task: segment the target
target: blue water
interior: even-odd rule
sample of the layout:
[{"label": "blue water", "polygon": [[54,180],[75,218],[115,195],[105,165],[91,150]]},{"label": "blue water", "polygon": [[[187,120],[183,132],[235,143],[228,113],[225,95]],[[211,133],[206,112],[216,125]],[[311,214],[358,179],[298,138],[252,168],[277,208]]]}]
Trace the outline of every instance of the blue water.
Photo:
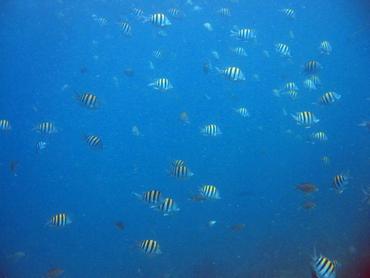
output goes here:
[{"label": "blue water", "polygon": [[[369,107],[370,29],[369,6],[366,1],[319,0],[289,1],[194,1],[192,6],[183,1],[60,1],[1,1],[0,6],[0,118],[9,120],[13,129],[0,133],[0,277],[46,277],[47,271],[55,267],[65,270],[61,277],[258,277],[311,277],[310,263],[315,250],[338,262],[337,277],[368,277],[360,266],[369,262],[370,206],[363,203],[363,188],[370,185],[369,130],[357,124],[370,119]],[[140,193],[155,188],[175,199],[181,211],[165,217],[135,197],[132,192]],[[186,14],[181,20],[170,17],[172,25],[165,29],[166,37],[157,36],[159,28],[136,18],[131,11],[133,7],[142,9],[145,16],[175,7]],[[310,92],[303,88],[302,64],[316,58],[323,66],[320,76],[322,87]],[[169,175],[169,164],[175,159],[185,159],[195,176],[181,181]],[[202,184],[216,184],[223,199],[198,202],[190,200]],[[290,114],[306,110],[313,111],[321,121],[309,130],[297,125]],[[229,36],[234,25],[257,29],[257,42],[240,42]],[[227,81],[214,69],[232,65],[240,67],[247,78],[246,82]],[[295,81],[300,88],[298,100],[292,101],[286,95],[276,96],[271,92],[289,81]],[[93,91],[101,102],[97,109],[89,110],[77,102],[76,94]],[[142,239],[158,239],[163,254],[155,256],[145,255],[138,246]],[[71,216],[72,224],[61,228],[45,226],[51,215],[65,211]],[[350,183],[341,195],[332,190],[333,175],[349,171]],[[174,89],[162,94],[146,85],[164,75],[170,79]],[[340,101],[325,107],[313,104],[324,92],[332,90],[342,95]],[[42,121],[53,121],[59,132],[44,137],[32,129]],[[216,122],[224,134],[214,138],[201,136],[200,127]],[[98,134],[105,145],[101,151],[89,148],[84,140],[85,134]],[[301,182],[314,182],[320,190],[308,197],[294,187]],[[278,42],[285,42],[291,47],[292,57],[289,61],[275,53],[274,46]],[[311,144],[306,141],[312,131],[324,130],[330,139],[326,142]],[[329,40],[334,49],[330,56],[319,55],[318,46],[322,40]],[[117,22],[127,20],[132,26],[132,37],[124,37]],[[297,13],[296,20],[289,20],[278,10],[293,7]],[[240,45],[246,49],[249,57],[237,57],[229,49]],[[251,117],[243,119],[232,108],[247,106]],[[300,207],[305,200],[314,200],[318,206],[310,211]],[[36,153],[35,144],[41,140],[48,142],[46,149]],[[223,7],[231,9],[231,17],[223,17],[216,12]],[[178,115],[185,110],[189,116],[189,124],[182,123]],[[154,49],[162,50],[164,58],[156,59],[151,55]],[[331,158],[331,164],[325,167],[320,160],[325,154]],[[212,64],[212,70],[207,74],[202,71],[205,62]],[[132,126],[139,127],[142,136],[132,136]],[[238,232],[231,228],[236,224],[245,224],[245,228]],[[114,225],[119,220],[126,225],[122,232]],[[98,24],[93,15],[106,19],[107,24]],[[9,169],[10,161],[18,161],[15,172]],[[209,21],[214,29],[211,33],[202,26]],[[128,67],[134,70],[133,77],[123,74]],[[213,59],[211,51],[219,51],[220,60]],[[212,228],[207,225],[210,220],[218,221]],[[21,257],[14,256],[15,252],[25,252]],[[295,38],[288,36],[291,29]],[[151,60],[155,69],[148,67]]]}]

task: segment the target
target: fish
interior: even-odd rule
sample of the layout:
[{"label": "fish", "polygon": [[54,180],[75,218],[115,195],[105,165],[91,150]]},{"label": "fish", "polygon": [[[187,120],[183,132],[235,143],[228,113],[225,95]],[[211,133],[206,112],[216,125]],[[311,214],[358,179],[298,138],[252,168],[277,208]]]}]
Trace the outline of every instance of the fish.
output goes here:
[{"label": "fish", "polygon": [[91,147],[93,149],[102,149],[103,147],[103,143],[100,137],[96,135],[86,135],[85,138],[85,140],[89,147]]},{"label": "fish", "polygon": [[214,59],[219,60],[220,58],[219,52],[215,50],[211,51],[211,53]]},{"label": "fish", "polygon": [[211,32],[213,31],[213,27],[211,23],[209,22],[205,22],[203,25],[203,27],[207,30]]},{"label": "fish", "polygon": [[221,15],[222,16],[230,17],[231,16],[231,12],[229,8],[219,8],[221,9],[217,10],[217,14]]},{"label": "fish", "polygon": [[179,165],[175,166],[172,166],[170,170],[170,175],[172,176],[180,179],[185,178],[191,177],[195,174],[185,165]]},{"label": "fish", "polygon": [[287,91],[298,91],[299,89],[295,82],[289,81],[291,82],[287,82],[284,87],[284,90]]},{"label": "fish", "polygon": [[304,73],[310,75],[319,73],[322,67],[320,63],[318,61],[314,60],[309,60],[304,64],[303,69]]},{"label": "fish", "polygon": [[312,90],[316,90],[317,88],[313,80],[309,78],[307,79],[305,79],[303,83],[304,87],[309,90],[312,91]]},{"label": "fish", "polygon": [[311,75],[309,78],[311,81],[312,79],[313,84],[317,87],[316,88],[320,86],[321,85],[321,81],[319,76],[315,75]]},{"label": "fish", "polygon": [[235,25],[234,27],[230,32],[230,36],[235,38],[239,40],[246,41],[255,41],[256,39],[257,38],[255,29],[248,28],[238,29]]},{"label": "fish", "polygon": [[324,166],[326,166],[330,165],[331,161],[330,157],[326,156],[322,156],[321,158],[321,162],[322,162]]},{"label": "fish", "polygon": [[318,187],[315,184],[307,182],[303,182],[305,183],[301,183],[296,186],[296,189],[301,191],[306,194],[308,194],[313,193],[318,191]]},{"label": "fish", "polygon": [[161,27],[167,27],[172,25],[171,21],[169,20],[165,14],[161,13],[155,13],[153,14],[152,14],[148,17],[144,18],[144,23],[147,22],[149,22],[156,26]]},{"label": "fish", "polygon": [[316,278],[335,278],[336,276],[336,272],[335,274],[337,264],[336,261],[332,261],[326,257],[321,255],[317,256],[315,255],[312,260],[311,266],[312,268],[313,274],[314,274]]},{"label": "fish", "polygon": [[216,68],[217,71],[221,74],[227,79],[233,81],[242,81],[246,80],[245,76],[241,69],[238,67],[234,66],[230,66],[223,69]]},{"label": "fish", "polygon": [[37,141],[35,148],[36,148],[36,152],[39,153],[47,147],[47,142],[43,141],[39,141],[38,143]]},{"label": "fish", "polygon": [[133,192],[134,195],[143,201],[149,204],[156,204],[162,201],[162,195],[161,191],[157,190],[158,189],[154,189],[141,193],[143,194],[140,194]]},{"label": "fish", "polygon": [[56,268],[51,268],[46,272],[45,277],[48,278],[56,278],[61,277],[64,272],[65,272],[64,269],[59,268],[55,267]]},{"label": "fish", "polygon": [[297,99],[298,95],[298,91],[294,90],[288,90],[290,91],[286,91],[285,94],[286,94],[293,100]]},{"label": "fish", "polygon": [[275,46],[275,51],[281,55],[281,56],[286,57],[291,57],[291,54],[289,46],[283,43],[276,43]]},{"label": "fish", "polygon": [[207,199],[221,199],[219,193],[219,192],[216,186],[212,185],[203,185],[200,189],[200,195],[204,196]]},{"label": "fish", "polygon": [[140,243],[140,247],[142,251],[146,254],[150,255],[154,254],[158,254],[157,255],[162,253],[158,241],[151,239],[145,239]]},{"label": "fish", "polygon": [[185,16],[183,12],[180,10],[176,8],[169,8],[167,11],[170,16],[176,19],[179,19],[184,17]]},{"label": "fish", "polygon": [[32,129],[42,134],[46,134],[48,135],[53,134],[58,132],[58,130],[53,122],[45,121],[47,122],[42,122],[40,123],[35,127]]},{"label": "fish", "polygon": [[159,49],[157,49],[153,51],[152,54],[154,58],[159,59],[163,57],[162,51]]},{"label": "fish", "polygon": [[317,204],[315,202],[311,201],[306,201],[302,203],[301,206],[302,208],[306,210],[310,210],[316,208]]},{"label": "fish", "polygon": [[11,160],[13,161],[10,161],[9,168],[11,172],[14,176],[17,176],[17,170],[19,162],[15,160]]},{"label": "fish", "polygon": [[231,48],[231,52],[238,56],[246,57],[247,55],[247,54],[246,50],[242,47],[238,46],[240,47],[237,47]]},{"label": "fish", "polygon": [[330,91],[325,93],[320,97],[319,102],[320,104],[324,105],[328,105],[333,103],[341,99],[341,95],[337,94],[336,92]]},{"label": "fish", "polygon": [[333,177],[333,187],[336,191],[337,193],[342,194],[345,189],[347,184],[348,186],[349,182],[349,176],[346,174],[340,173],[342,174],[338,174]]},{"label": "fish", "polygon": [[297,123],[299,125],[305,126],[307,128],[311,127],[314,124],[319,122],[319,120],[312,112],[306,111],[302,111],[304,112],[299,112],[295,114],[290,114]]},{"label": "fish", "polygon": [[173,85],[171,83],[168,78],[166,78],[162,77],[164,78],[159,78],[157,79],[153,82],[148,84],[149,87],[153,87],[153,88],[162,92],[165,92],[169,90],[173,89]]},{"label": "fish", "polygon": [[367,187],[369,188],[363,188],[362,191],[365,197],[364,196],[363,203],[367,203],[365,204],[370,205],[370,186]]},{"label": "fish", "polygon": [[296,17],[296,13],[294,9],[290,8],[285,8],[278,10],[287,17],[291,19],[295,19]]},{"label": "fish", "polygon": [[208,224],[208,227],[212,227],[218,222],[215,220],[209,220],[207,224]]},{"label": "fish", "polygon": [[319,46],[320,53],[326,55],[330,55],[332,51],[332,47],[329,41],[322,41]]},{"label": "fish", "polygon": [[365,127],[370,130],[370,121],[364,121],[360,123],[359,122],[358,126],[363,127]]},{"label": "fish", "polygon": [[208,124],[201,128],[201,131],[200,131],[203,136],[208,136],[215,137],[223,134],[220,128],[215,124]]},{"label": "fish", "polygon": [[12,129],[12,127],[9,121],[9,120],[4,119],[0,119],[0,130],[4,131],[8,131]]},{"label": "fish", "polygon": [[132,36],[132,27],[128,21],[123,21],[119,23],[120,28],[122,32],[125,36],[130,37]]},{"label": "fish", "polygon": [[59,213],[54,215],[53,215],[47,223],[48,226],[63,227],[72,223],[72,222],[69,216],[65,213]]},{"label": "fish", "polygon": [[143,17],[144,13],[144,11],[142,9],[138,8],[134,8],[132,9],[132,13],[133,13],[135,17],[139,19]]},{"label": "fish", "polygon": [[323,131],[319,131],[317,132],[313,132],[311,135],[311,139],[315,141],[321,141],[321,142],[329,140],[328,139],[328,138],[325,132]]},{"label": "fish", "polygon": [[81,104],[86,107],[92,109],[94,109],[98,107],[98,99],[96,95],[90,92],[87,92],[80,95],[77,95],[77,99],[80,103]]},{"label": "fish", "polygon": [[121,231],[125,229],[125,224],[123,222],[119,221],[118,222],[114,222],[116,223],[114,224],[117,229]]},{"label": "fish", "polygon": [[139,129],[135,124],[131,129],[131,131],[132,135],[137,137],[141,136],[141,133]]},{"label": "fish", "polygon": [[166,216],[175,212],[177,212],[180,210],[174,200],[174,199],[168,197],[164,199],[162,203],[157,206],[153,207],[155,208],[162,212],[164,216]]},{"label": "fish", "polygon": [[185,124],[189,124],[190,123],[189,116],[187,112],[181,112],[179,115],[180,120]]},{"label": "fish", "polygon": [[26,255],[27,254],[23,251],[18,251],[11,254],[7,255],[6,254],[6,259],[12,261],[12,262],[16,262],[20,260],[21,259],[23,259]]},{"label": "fish", "polygon": [[248,111],[246,107],[240,107],[233,110],[241,116],[241,117],[246,118],[250,116]]},{"label": "fish", "polygon": [[133,77],[135,73],[134,69],[132,68],[126,68],[123,70],[123,74],[128,77]]},{"label": "fish", "polygon": [[247,224],[241,223],[237,223],[232,225],[231,224],[230,229],[235,232],[240,232],[245,229],[246,225]]},{"label": "fish", "polygon": [[206,63],[203,63],[203,72],[204,74],[208,74],[211,70],[212,69],[212,65],[208,62],[204,62]]}]

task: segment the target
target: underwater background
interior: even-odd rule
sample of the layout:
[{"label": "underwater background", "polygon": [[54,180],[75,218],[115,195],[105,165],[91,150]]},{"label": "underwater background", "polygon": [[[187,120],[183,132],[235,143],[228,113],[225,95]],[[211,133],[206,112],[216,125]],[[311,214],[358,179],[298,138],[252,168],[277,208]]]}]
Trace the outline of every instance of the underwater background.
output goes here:
[{"label": "underwater background", "polygon": [[[370,6],[368,1],[318,0],[286,1],[228,0],[120,1],[116,0],[72,1],[25,1],[0,1],[0,212],[0,277],[167,277],[275,277],[279,278],[312,277],[312,261],[316,252],[336,262],[336,277],[369,278],[370,252],[370,93]],[[176,209],[167,214],[159,204],[148,204],[142,194],[155,189],[176,201]],[[320,120],[316,123],[298,121],[293,116],[303,111],[310,111]],[[146,239],[157,240],[161,252],[146,252],[141,244]],[[66,213],[71,224],[53,225],[50,219],[60,213]],[[215,185],[220,198],[210,198],[201,189],[203,185]],[[189,172],[182,175],[172,163],[177,160],[185,161]],[[96,105],[89,107],[81,96],[88,92],[97,97]],[[172,25],[161,27],[155,13],[164,13]],[[327,104],[322,97],[327,92],[335,92],[341,97]],[[234,78],[227,67],[238,67],[246,78]],[[253,31],[251,37],[234,36],[242,27]],[[101,141],[98,148],[92,145],[88,135],[98,135]],[[221,131],[218,135],[204,129],[214,123]],[[155,82],[162,78],[170,80],[172,89]],[[278,42],[289,46],[289,55],[276,46]],[[39,123],[52,123],[56,127],[52,132]],[[306,81],[314,75],[321,81],[314,85]],[[328,138],[315,137],[311,134],[322,130]],[[347,182],[334,182],[336,174],[345,177]],[[294,82],[299,89],[287,90],[288,82]],[[323,41],[330,42],[330,48],[319,47]],[[307,61],[318,61],[313,69]],[[242,47],[247,55],[233,48]]]}]

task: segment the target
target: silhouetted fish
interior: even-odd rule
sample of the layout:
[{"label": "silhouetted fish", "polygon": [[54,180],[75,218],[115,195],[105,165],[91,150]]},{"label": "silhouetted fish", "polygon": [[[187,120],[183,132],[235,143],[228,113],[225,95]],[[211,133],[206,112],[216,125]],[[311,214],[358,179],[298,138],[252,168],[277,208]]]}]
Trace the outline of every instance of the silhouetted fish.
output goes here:
[{"label": "silhouetted fish", "polygon": [[118,230],[122,230],[121,231],[125,229],[125,224],[124,223],[119,221],[120,222],[116,222],[115,224],[115,226]]},{"label": "silhouetted fish", "polygon": [[46,278],[55,278],[59,277],[64,273],[64,269],[58,268],[52,268],[48,270],[45,275]]}]

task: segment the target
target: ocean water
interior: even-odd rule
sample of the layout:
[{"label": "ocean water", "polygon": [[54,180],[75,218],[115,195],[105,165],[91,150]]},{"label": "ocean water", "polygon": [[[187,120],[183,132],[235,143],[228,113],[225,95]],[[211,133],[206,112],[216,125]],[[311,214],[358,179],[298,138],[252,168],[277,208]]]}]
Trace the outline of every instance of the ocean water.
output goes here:
[{"label": "ocean water", "polygon": [[[281,278],[312,277],[312,258],[316,252],[338,262],[335,271],[337,277],[369,278],[370,252],[370,205],[364,201],[370,181],[370,129],[358,125],[370,119],[369,79],[370,57],[370,7],[367,1],[319,0],[286,1],[228,0],[120,1],[116,0],[72,1],[0,1],[0,118],[10,121],[11,130],[0,130],[0,277],[104,277],[187,278],[220,277]],[[155,188],[174,199],[180,210],[167,216],[134,196]],[[322,84],[312,91],[304,88],[303,64],[310,60],[316,60],[323,66],[318,75]],[[195,175],[184,179],[171,176],[171,161],[183,159]],[[312,111],[320,121],[308,128],[298,125],[291,115],[301,111]],[[216,185],[221,198],[216,200],[194,200],[203,184]],[[240,67],[247,80],[234,82],[226,79],[218,70],[231,66]],[[234,27],[256,29],[256,40],[242,41],[229,35]],[[156,239],[160,245],[161,254],[145,254],[139,244],[146,239]],[[145,21],[152,13],[165,13],[172,25],[164,28]],[[98,108],[88,109],[76,96],[90,91],[98,97]],[[173,89],[163,92],[147,85],[162,76],[172,81]],[[60,227],[48,225],[51,216],[66,212],[73,223]],[[332,187],[333,176],[342,173],[348,176],[349,182],[341,194]],[[40,134],[35,128],[42,121],[54,122],[59,132],[49,135]],[[329,90],[342,95],[339,100],[329,105],[318,105],[318,99]],[[202,135],[200,129],[208,124],[217,124],[223,133],[215,137]],[[96,150],[88,146],[85,135],[100,135],[104,147]],[[299,86],[298,97],[293,100],[282,89],[290,80]],[[283,57],[275,51],[275,44],[280,42],[289,45],[292,57]],[[319,190],[308,195],[295,187],[305,182],[315,184]],[[311,132],[324,131],[329,139],[324,142],[311,141]],[[329,41],[332,47],[330,55],[320,55],[319,46],[322,41]],[[132,28],[132,36],[126,36],[119,25],[126,20]],[[246,106],[250,117],[243,118],[233,109]],[[229,48],[244,47],[247,57],[235,55]],[[294,9],[296,15],[293,20],[282,12],[286,8]],[[170,15],[169,8],[179,9],[179,19]],[[306,201],[314,202],[315,208],[306,209],[301,206]],[[220,8],[229,8],[231,16],[219,14]],[[132,8],[142,9],[144,16],[136,17]],[[46,141],[46,148],[38,151],[35,144]],[[189,121],[185,122],[179,117],[182,112],[188,113]],[[160,50],[162,55],[159,59],[153,56],[153,50]],[[326,166],[322,161],[323,155],[331,159]],[[202,25],[207,22],[212,25],[212,32]],[[117,221],[124,224],[123,230],[116,226]],[[135,125],[140,134],[131,131]]]}]

